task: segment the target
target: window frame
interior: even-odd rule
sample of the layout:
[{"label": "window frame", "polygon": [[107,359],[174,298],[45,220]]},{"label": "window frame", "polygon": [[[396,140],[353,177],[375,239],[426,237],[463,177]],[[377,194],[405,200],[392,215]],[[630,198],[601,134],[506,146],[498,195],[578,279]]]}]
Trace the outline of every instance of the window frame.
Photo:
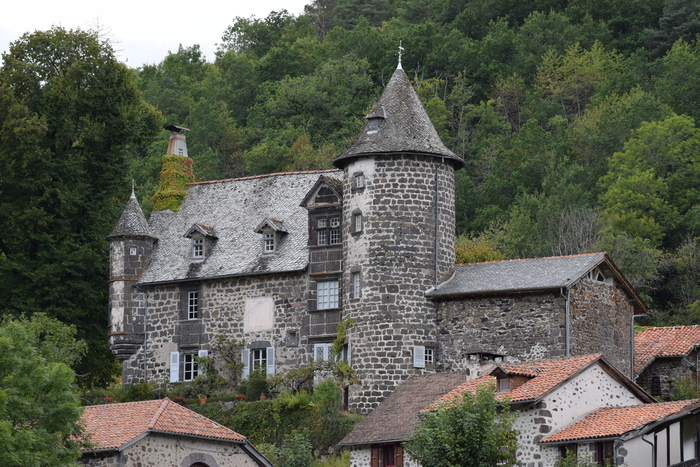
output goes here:
[{"label": "window frame", "polygon": [[350,299],[361,299],[361,277],[359,271],[354,271],[356,272],[351,272],[351,286]]},{"label": "window frame", "polygon": [[320,281],[316,283],[316,310],[327,310],[339,308],[339,303],[340,285],[339,280]]},{"label": "window frame", "polygon": [[272,254],[276,252],[277,240],[275,232],[263,232],[263,254]]},{"label": "window frame", "polygon": [[255,371],[261,368],[267,369],[268,361],[267,348],[263,347],[264,348],[257,348],[251,349],[251,371]]},{"label": "window frame", "polygon": [[199,260],[204,259],[205,253],[204,237],[197,236],[192,238],[191,245],[192,249],[191,253],[192,259]]},{"label": "window frame", "polygon": [[353,233],[357,233],[362,232],[363,228],[363,222],[362,213],[360,212],[355,212],[357,213],[353,213],[352,222],[352,231]]},{"label": "window frame", "polygon": [[199,319],[199,290],[191,290],[187,292],[187,320],[195,320]]},{"label": "window frame", "polygon": [[182,381],[188,382],[189,381],[193,381],[199,374],[199,366],[195,355],[190,353],[183,353],[183,363]]}]

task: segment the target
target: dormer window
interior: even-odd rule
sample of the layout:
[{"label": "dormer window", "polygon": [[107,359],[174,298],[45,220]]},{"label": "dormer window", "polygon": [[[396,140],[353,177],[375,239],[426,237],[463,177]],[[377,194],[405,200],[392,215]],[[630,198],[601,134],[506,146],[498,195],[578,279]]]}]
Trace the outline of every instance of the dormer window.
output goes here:
[{"label": "dormer window", "polygon": [[192,257],[195,259],[204,259],[204,239],[200,237],[201,238],[192,238]]},{"label": "dormer window", "polygon": [[273,232],[263,233],[263,253],[275,253],[275,246],[276,242],[275,239],[275,235]]},{"label": "dormer window", "polygon": [[256,228],[253,232],[262,234],[262,250],[263,254],[272,254],[277,252],[280,247],[280,245],[282,234],[287,234],[288,232],[287,228],[284,222],[281,220],[269,217],[264,219]]},{"label": "dormer window", "polygon": [[379,118],[370,118],[369,121],[369,132],[374,133],[372,132],[377,132],[379,128]]},{"label": "dormer window", "polygon": [[510,379],[506,377],[502,377],[504,378],[498,378],[497,381],[498,386],[497,388],[497,392],[509,392],[510,390]]},{"label": "dormer window", "polygon": [[613,285],[613,277],[606,277],[600,269],[596,268],[588,272],[588,278],[595,282],[604,283],[609,285]]},{"label": "dormer window", "polygon": [[321,216],[316,217],[312,224],[316,233],[310,232],[310,235],[315,235],[316,242],[316,246],[341,245],[341,234],[340,230],[341,222],[340,215],[333,213],[327,213]]}]

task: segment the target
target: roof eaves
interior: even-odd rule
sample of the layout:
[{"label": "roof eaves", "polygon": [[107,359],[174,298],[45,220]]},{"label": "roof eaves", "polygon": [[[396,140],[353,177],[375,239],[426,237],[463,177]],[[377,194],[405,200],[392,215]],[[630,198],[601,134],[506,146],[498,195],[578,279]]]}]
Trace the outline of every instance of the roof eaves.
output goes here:
[{"label": "roof eaves", "polygon": [[536,288],[522,288],[500,289],[496,289],[484,290],[469,292],[440,293],[434,288],[430,291],[426,292],[425,295],[428,298],[445,298],[467,296],[494,295],[503,294],[535,293],[557,291],[566,286],[567,285],[561,284],[556,286]]},{"label": "roof eaves", "polygon": [[231,442],[231,443],[242,444],[248,443],[247,439],[242,440],[238,440],[229,438],[212,436],[200,435],[192,433],[177,432],[165,430],[150,430],[145,434],[162,434],[192,438],[211,440]]}]

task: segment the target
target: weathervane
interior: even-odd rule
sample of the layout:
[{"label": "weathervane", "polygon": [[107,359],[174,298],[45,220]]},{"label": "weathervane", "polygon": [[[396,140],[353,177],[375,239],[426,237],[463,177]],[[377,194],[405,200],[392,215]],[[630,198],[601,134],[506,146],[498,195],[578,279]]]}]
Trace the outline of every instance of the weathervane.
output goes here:
[{"label": "weathervane", "polygon": [[402,69],[402,65],[401,61],[403,52],[405,50],[402,46],[402,40],[400,40],[399,50],[398,55],[398,68],[401,69]]}]

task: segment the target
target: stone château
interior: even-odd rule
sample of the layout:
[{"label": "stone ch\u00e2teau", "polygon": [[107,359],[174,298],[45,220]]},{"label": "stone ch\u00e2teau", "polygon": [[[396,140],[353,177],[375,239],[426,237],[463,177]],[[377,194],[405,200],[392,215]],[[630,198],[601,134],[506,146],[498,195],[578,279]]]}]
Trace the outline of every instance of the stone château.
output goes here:
[{"label": "stone ch\u00e2teau", "polygon": [[[606,255],[600,254],[455,266],[455,215],[454,174],[465,162],[444,146],[404,72],[399,65],[372,111],[356,143],[333,162],[337,170],[286,173],[186,184],[177,208],[154,211],[148,223],[133,195],[111,235],[110,344],[123,366],[123,383],[145,381],[161,383],[192,380],[198,373],[196,356],[217,357],[211,342],[220,334],[240,344],[244,377],[260,367],[270,375],[327,357],[341,321],[353,319],[345,339],[345,356],[361,381],[345,388],[350,410],[369,412],[409,376],[452,370],[468,370],[482,360],[508,356],[511,361],[602,352],[625,373],[630,371],[632,314],[645,312],[645,305]],[[182,135],[177,134],[166,157],[191,166]]]}]

